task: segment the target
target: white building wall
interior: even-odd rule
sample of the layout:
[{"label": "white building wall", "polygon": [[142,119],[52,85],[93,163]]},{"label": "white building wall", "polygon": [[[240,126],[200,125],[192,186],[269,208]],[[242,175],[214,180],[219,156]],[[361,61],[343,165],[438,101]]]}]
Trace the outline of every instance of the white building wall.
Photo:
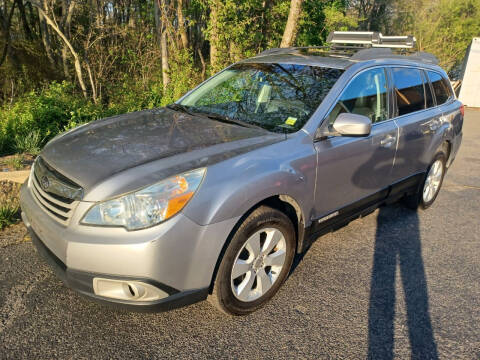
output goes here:
[{"label": "white building wall", "polygon": [[471,107],[480,107],[480,38],[473,38],[469,53],[467,55],[467,60],[464,74],[459,96],[459,100],[465,105]]}]

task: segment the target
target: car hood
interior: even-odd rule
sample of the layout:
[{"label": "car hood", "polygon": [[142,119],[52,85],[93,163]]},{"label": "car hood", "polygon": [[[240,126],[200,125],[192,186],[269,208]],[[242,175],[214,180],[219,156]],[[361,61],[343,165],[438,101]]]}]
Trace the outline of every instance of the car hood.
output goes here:
[{"label": "car hood", "polygon": [[[136,178],[143,178],[130,186],[138,187],[157,181],[166,176],[200,166],[207,166],[235,155],[282,140],[284,136],[270,133],[261,129],[249,128],[217,121],[201,116],[193,116],[165,108],[160,108],[121,115],[93,122],[60,135],[47,144],[41,154],[42,158],[57,171],[84,188],[86,193],[104,180],[118,174],[134,169],[140,169],[136,173]],[[129,190],[126,185],[117,191]]]}]

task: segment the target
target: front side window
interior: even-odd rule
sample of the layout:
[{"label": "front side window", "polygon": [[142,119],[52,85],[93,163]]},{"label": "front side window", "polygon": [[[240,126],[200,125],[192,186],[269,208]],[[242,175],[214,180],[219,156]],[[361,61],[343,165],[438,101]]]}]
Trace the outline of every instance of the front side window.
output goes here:
[{"label": "front side window", "polygon": [[445,79],[438,73],[430,71],[428,71],[428,76],[432,85],[435,96],[437,103],[437,105],[440,105],[444,103],[448,100],[450,96],[450,92],[449,88],[446,83]]},{"label": "front side window", "polygon": [[327,118],[329,124],[333,124],[338,115],[347,112],[367,116],[372,120],[372,123],[379,122],[388,119],[388,115],[387,94],[388,90],[384,68],[375,68],[363,72],[356,76],[346,87],[340,98]]},{"label": "front side window", "polygon": [[220,73],[186,96],[179,104],[194,112],[212,114],[216,114],[243,122],[259,126],[267,130],[277,132],[293,132],[302,128],[322,101],[343,72],[338,69],[292,64],[270,63],[245,63],[235,65]]},{"label": "front side window", "polygon": [[392,68],[395,93],[399,116],[411,113],[420,110],[425,109],[426,105],[425,101],[424,86],[420,70],[413,68]]}]

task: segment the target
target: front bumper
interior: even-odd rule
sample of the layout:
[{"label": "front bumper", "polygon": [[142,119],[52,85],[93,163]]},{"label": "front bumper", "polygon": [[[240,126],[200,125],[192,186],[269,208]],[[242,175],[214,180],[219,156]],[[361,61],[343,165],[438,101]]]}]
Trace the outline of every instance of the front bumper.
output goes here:
[{"label": "front bumper", "polygon": [[[78,206],[69,224],[65,226],[54,219],[43,210],[34,198],[27,184],[23,184],[20,194],[20,201],[22,209],[22,217],[37,247],[53,266],[58,276],[70,287],[84,294],[100,300],[105,300],[123,305],[132,305],[160,310],[188,304],[205,298],[211,283],[213,273],[222,248],[228,236],[238,219],[232,219],[219,223],[202,226],[197,224],[181,213],[171,219],[157,226],[148,229],[130,232],[122,228],[110,228],[79,225],[83,210],[92,205],[86,202]],[[110,279],[132,279],[146,282],[166,292],[169,296],[154,303],[139,301],[120,301],[95,295],[92,284],[93,278],[99,276]]]},{"label": "front bumper", "polygon": [[[140,311],[166,311],[198,302],[204,300],[208,295],[209,288],[186,291],[180,291],[150,279],[135,279],[148,283],[162,290],[168,294],[168,297],[157,301],[141,302],[107,298],[95,295],[93,288],[93,279],[97,277],[116,279],[116,277],[111,275],[99,274],[91,273],[70,269],[45,246],[31,227],[27,225],[27,228],[39,255],[47,262],[58,277],[62,280],[65,285],[81,294],[93,299],[98,302],[131,310]],[[25,223],[28,224],[28,221],[22,212],[22,217]],[[125,281],[125,276],[121,278]]]}]

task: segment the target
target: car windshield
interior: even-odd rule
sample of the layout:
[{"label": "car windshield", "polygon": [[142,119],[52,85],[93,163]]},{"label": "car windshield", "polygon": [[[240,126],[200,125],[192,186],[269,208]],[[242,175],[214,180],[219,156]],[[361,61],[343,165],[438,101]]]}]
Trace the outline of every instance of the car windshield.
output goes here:
[{"label": "car windshield", "polygon": [[234,65],[210,79],[198,88],[186,96],[179,104],[185,110],[194,113],[203,113],[219,120],[234,121],[240,124],[258,126],[269,131],[278,132],[294,132],[302,128],[316,109],[340,76],[344,70],[304,65],[275,63],[243,63]]}]

